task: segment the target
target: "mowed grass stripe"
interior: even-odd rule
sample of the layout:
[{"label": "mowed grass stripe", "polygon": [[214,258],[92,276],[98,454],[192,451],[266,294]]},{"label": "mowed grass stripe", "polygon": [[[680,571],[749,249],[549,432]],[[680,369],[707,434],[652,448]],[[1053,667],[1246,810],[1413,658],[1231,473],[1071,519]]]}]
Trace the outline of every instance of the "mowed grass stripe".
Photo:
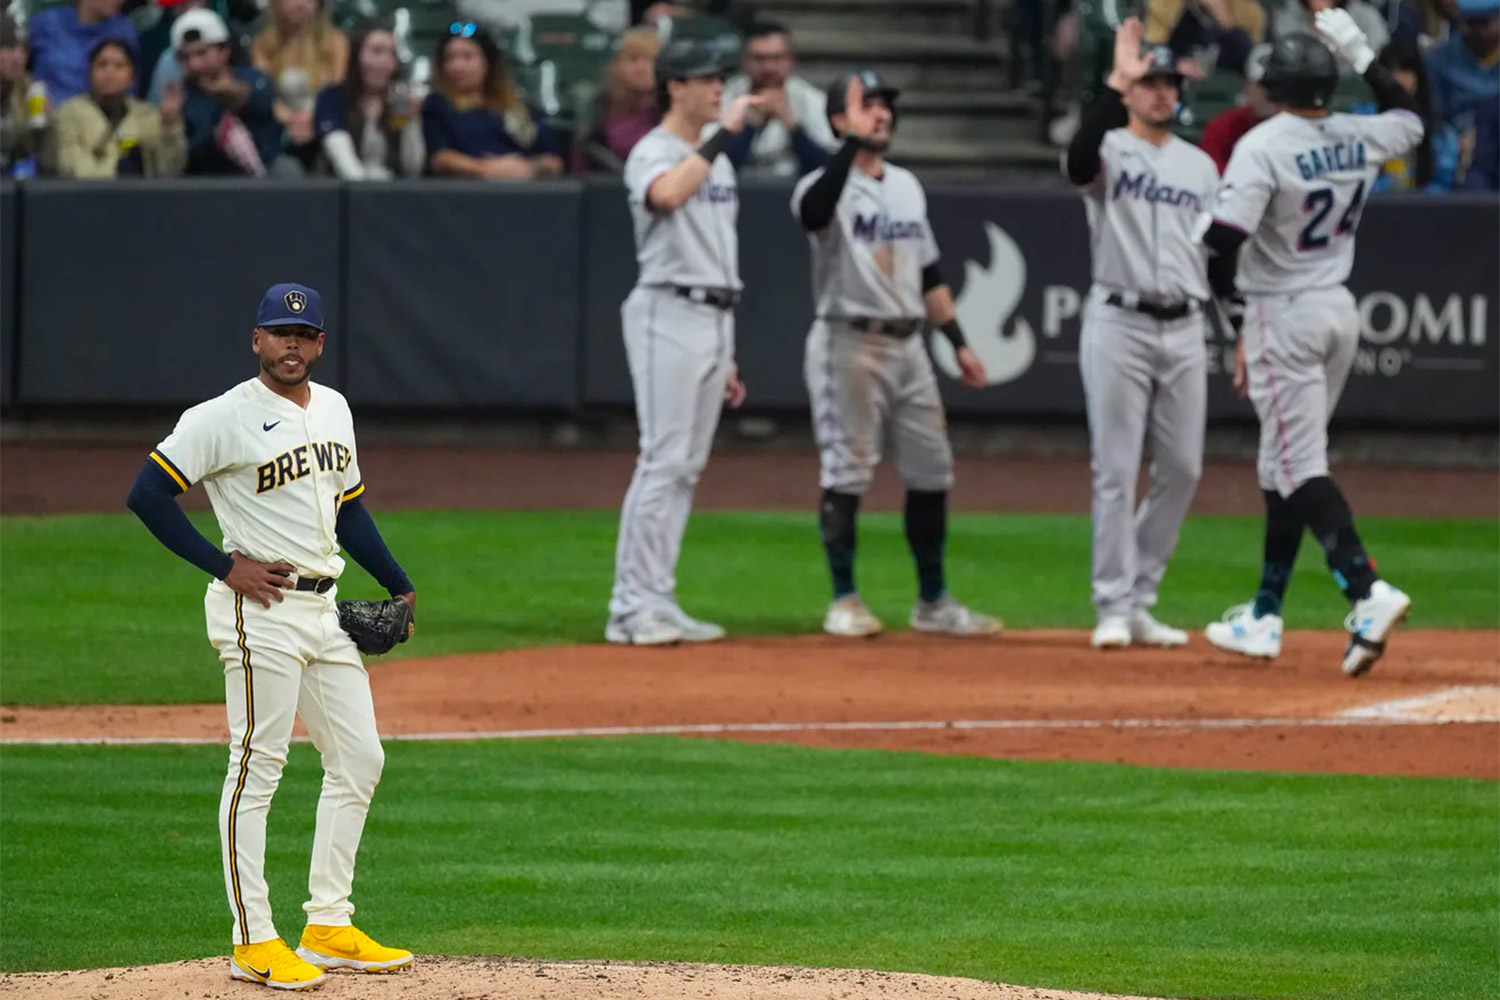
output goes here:
[{"label": "mowed grass stripe", "polygon": [[[665,959],[898,969],[1049,986],[1179,997],[1464,999],[1500,993],[1500,808],[1492,782],[1174,771],[1087,764],[1049,764],[651,738],[392,746],[366,834],[355,897],[360,923],[379,938],[429,953]],[[0,753],[0,867],[5,873],[0,962],[7,970],[132,964],[226,953],[232,919],[222,889],[215,816],[224,763],[223,748],[9,748]],[[282,936],[298,934],[318,779],[315,753],[296,747],[272,813],[268,871]]]},{"label": "mowed grass stripe", "polygon": [[[126,514],[0,520],[0,651],[0,703],[28,704],[205,702],[223,698],[221,668],[204,635],[201,574],[162,549],[134,519]],[[418,586],[420,632],[395,658],[601,640],[612,571],[617,515],[607,512],[422,512],[377,513],[382,530]],[[706,513],[692,518],[678,576],[683,606],[742,635],[802,634],[818,630],[829,587],[812,513]],[[954,516],[949,547],[949,587],[973,606],[1001,615],[1013,628],[1087,627],[1094,617],[1088,598],[1089,520],[1073,515]],[[1500,617],[1500,526],[1495,521],[1370,519],[1360,524],[1382,571],[1414,595],[1413,627],[1495,627]],[[1252,594],[1259,576],[1261,525],[1257,518],[1201,517],[1188,521],[1157,610],[1162,619],[1196,629]],[[891,625],[903,625],[913,599],[914,579],[898,516],[861,517],[858,580],[867,603]],[[1347,606],[1331,582],[1315,544],[1306,538],[1286,609],[1289,628],[1340,628]],[[340,589],[343,596],[380,596],[374,581],[353,566]],[[212,518],[199,514],[195,521],[211,537],[218,537]]]}]

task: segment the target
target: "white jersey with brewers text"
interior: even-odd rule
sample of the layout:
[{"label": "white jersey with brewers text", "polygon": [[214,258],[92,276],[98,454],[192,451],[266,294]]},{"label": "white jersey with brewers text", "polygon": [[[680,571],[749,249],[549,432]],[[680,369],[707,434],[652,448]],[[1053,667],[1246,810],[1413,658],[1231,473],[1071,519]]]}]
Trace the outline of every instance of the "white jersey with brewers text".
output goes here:
[{"label": "white jersey with brewers text", "polygon": [[1209,299],[1205,258],[1194,231],[1212,201],[1220,179],[1214,161],[1199,148],[1175,136],[1159,147],[1121,127],[1107,132],[1100,146],[1101,174],[1086,190],[1085,207],[1090,230],[1093,280],[1103,287],[1168,303]]},{"label": "white jersey with brewers text", "polygon": [[351,410],[338,391],[312,382],[310,402],[305,409],[269,389],[258,377],[185,411],[171,434],[152,451],[151,458],[184,490],[201,480],[221,528],[224,552],[238,551],[257,561],[290,563],[300,576],[338,578],[344,567],[334,533],[339,506],[362,493]]},{"label": "white jersey with brewers text", "polygon": [[739,273],[737,221],[739,204],[736,172],[727,156],[721,153],[713,161],[708,178],[682,206],[665,214],[652,211],[645,202],[651,184],[689,157],[698,155],[694,145],[659,125],[632,147],[623,171],[633,220],[639,269],[638,285],[646,286],[669,285],[738,290],[743,288]]},{"label": "white jersey with brewers text", "polygon": [[1335,114],[1313,120],[1282,112],[1251,130],[1233,150],[1212,215],[1215,220],[1245,232],[1249,237],[1240,250],[1237,275],[1238,290],[1253,294],[1278,294],[1344,285],[1352,269],[1355,230],[1382,162],[1407,155],[1422,139],[1423,125],[1418,115],[1399,109],[1371,116]]},{"label": "white jersey with brewers text", "polygon": [[[920,319],[926,316],[921,271],[939,260],[940,252],[928,220],[925,190],[909,170],[886,163],[879,179],[853,167],[827,229],[809,234],[812,251],[812,273],[815,316],[825,319],[875,318],[880,319]],[[802,200],[810,186],[825,173],[821,167],[807,175],[795,186],[791,201],[792,216],[800,217]]]}]

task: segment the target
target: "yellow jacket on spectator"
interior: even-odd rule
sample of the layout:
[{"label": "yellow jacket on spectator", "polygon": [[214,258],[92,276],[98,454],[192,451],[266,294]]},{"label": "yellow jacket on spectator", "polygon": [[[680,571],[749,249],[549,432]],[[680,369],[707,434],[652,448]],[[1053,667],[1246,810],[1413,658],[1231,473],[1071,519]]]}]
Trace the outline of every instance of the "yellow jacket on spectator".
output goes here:
[{"label": "yellow jacket on spectator", "polygon": [[[1145,41],[1151,45],[1165,44],[1180,20],[1187,4],[1193,0],[1150,0],[1145,13]],[[1224,0],[1237,27],[1248,35],[1252,43],[1260,43],[1265,38],[1266,18],[1265,10],[1257,0]],[[1288,0],[1294,4],[1298,0]]]},{"label": "yellow jacket on spectator", "polygon": [[53,155],[49,158],[59,177],[83,179],[104,179],[133,174],[151,177],[169,177],[181,175],[186,165],[187,148],[181,120],[164,127],[156,106],[127,96],[125,116],[113,128],[99,105],[88,94],[69,99],[58,108],[52,130]]}]

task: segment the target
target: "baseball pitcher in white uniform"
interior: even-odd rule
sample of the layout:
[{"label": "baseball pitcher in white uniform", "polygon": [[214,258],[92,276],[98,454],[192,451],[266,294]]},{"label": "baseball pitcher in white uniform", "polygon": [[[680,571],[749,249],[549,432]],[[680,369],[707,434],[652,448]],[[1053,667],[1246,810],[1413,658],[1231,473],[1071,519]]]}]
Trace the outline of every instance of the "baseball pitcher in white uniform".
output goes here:
[{"label": "baseball pitcher in white uniform", "polygon": [[[1215,646],[1254,657],[1275,658],[1282,643],[1282,603],[1305,527],[1322,547],[1333,577],[1353,608],[1345,623],[1350,636],[1341,668],[1351,678],[1365,673],[1383,653],[1388,636],[1408,613],[1412,599],[1380,578],[1355,529],[1350,504],[1328,473],[1327,428],[1353,363],[1361,328],[1355,299],[1344,285],[1352,268],[1355,234],[1370,188],[1384,160],[1403,157],[1420,142],[1424,128],[1412,98],[1375,59],[1366,38],[1345,11],[1336,7],[1316,14],[1318,34],[1288,34],[1274,43],[1261,84],[1281,111],[1251,131],[1234,150],[1203,238],[1211,250],[1210,277],[1216,294],[1241,316],[1236,386],[1249,394],[1261,425],[1257,474],[1267,507],[1262,578],[1253,602],[1233,608],[1205,631]],[[1336,53],[1353,65],[1390,110],[1372,117],[1328,113],[1338,76]]]},{"label": "baseball pitcher in white uniform", "polygon": [[[606,639],[616,643],[657,645],[718,640],[726,634],[721,626],[691,618],[678,606],[675,571],[698,477],[706,464],[723,404],[738,408],[746,394],[734,361],[734,309],[743,288],[738,269],[738,190],[735,172],[723,150],[760,98],[741,96],[721,112],[723,69],[718,51],[706,41],[685,39],[668,43],[655,62],[658,97],[665,113],[662,123],[638,142],[627,159],[624,177],[633,219],[639,269],[638,282],[622,306],[623,333],[635,394],[641,451],[622,510]],[[700,143],[703,128],[717,119],[722,126]]]},{"label": "baseball pitcher in white uniform", "polygon": [[[325,342],[320,294],[301,284],[275,284],[260,303],[252,338],[260,374],[185,412],[171,434],[152,451],[129,494],[128,505],[167,548],[213,577],[204,599],[208,636],[223,662],[231,752],[219,812],[224,880],[233,923],[232,979],[295,991],[319,985],[330,967],[380,973],[412,964],[411,952],[381,946],[351,924],[353,870],[367,812],[384,764],[367,673],[353,640],[340,627],[335,584],[345,567],[341,547],[395,596],[415,607],[415,591],[360,500],[363,490],[351,412],[341,393],[309,380]],[[325,776],[317,810],[304,933],[295,952],[276,934],[264,872],[266,817],[279,782],[297,716],[301,718],[321,756]],[[219,547],[198,532],[174,499],[197,482],[203,483],[223,537]]]},{"label": "baseball pitcher in white uniform", "polygon": [[[1164,46],[1142,48],[1143,24],[1131,17],[1116,32],[1112,72],[1065,155],[1065,174],[1083,189],[1091,240],[1093,280],[1082,323],[1079,360],[1089,426],[1092,473],[1092,597],[1097,617],[1091,640],[1095,648],[1123,648],[1135,643],[1168,648],[1187,644],[1187,632],[1157,622],[1151,611],[1201,476],[1206,412],[1207,374],[1204,309],[1209,300],[1205,255],[1198,240],[1198,220],[1212,200],[1219,176],[1210,156],[1169,131],[1182,85],[1172,50]],[[1149,449],[1149,487],[1137,508],[1137,483],[1144,447]]]},{"label": "baseball pitcher in white uniform", "polygon": [[894,127],[896,91],[871,70],[841,76],[828,90],[827,112],[834,132],[845,138],[829,165],[807,175],[794,189],[790,211],[810,237],[816,317],[807,337],[804,368],[820,455],[820,527],[834,594],[823,625],[828,634],[857,637],[877,635],[883,626],[858,596],[854,575],[857,511],[886,446],[907,488],[904,511],[905,533],[917,570],[918,598],[909,622],[915,630],[962,636],[987,636],[1001,631],[1001,622],[970,610],[947,592],[944,569],[948,494],[953,482],[953,459],[938,387],[923,333],[928,322],[942,330],[955,348],[964,383],[977,388],[987,384],[983,365],[968,346],[954,315],[952,295],[940,272],[940,254],[928,220],[925,192],[915,176],[883,158]]}]

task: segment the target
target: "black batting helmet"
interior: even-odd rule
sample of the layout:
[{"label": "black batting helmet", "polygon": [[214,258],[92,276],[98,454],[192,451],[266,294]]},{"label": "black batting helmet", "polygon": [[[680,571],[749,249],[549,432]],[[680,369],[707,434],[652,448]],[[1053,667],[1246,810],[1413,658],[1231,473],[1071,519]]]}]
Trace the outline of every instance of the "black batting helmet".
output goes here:
[{"label": "black batting helmet", "polygon": [[1283,35],[1273,43],[1265,62],[1260,82],[1271,102],[1302,108],[1326,108],[1330,103],[1338,83],[1339,71],[1334,55],[1320,39],[1309,33],[1298,32]]},{"label": "black batting helmet", "polygon": [[664,111],[669,105],[667,85],[670,80],[688,80],[724,75],[726,68],[725,59],[720,49],[708,40],[686,38],[672,41],[662,47],[655,60],[654,69],[659,104]]},{"label": "black batting helmet", "polygon": [[866,95],[884,97],[892,112],[894,129],[895,102],[900,93],[899,89],[886,83],[877,71],[871,70],[861,70],[856,72],[842,74],[831,83],[826,92],[826,113],[831,129],[833,116],[846,110],[847,89],[852,79],[858,76]]},{"label": "black batting helmet", "polygon": [[1147,68],[1140,79],[1164,77],[1170,78],[1177,87],[1181,87],[1183,78],[1177,67],[1177,57],[1167,45],[1144,46],[1142,53],[1147,62]]}]

